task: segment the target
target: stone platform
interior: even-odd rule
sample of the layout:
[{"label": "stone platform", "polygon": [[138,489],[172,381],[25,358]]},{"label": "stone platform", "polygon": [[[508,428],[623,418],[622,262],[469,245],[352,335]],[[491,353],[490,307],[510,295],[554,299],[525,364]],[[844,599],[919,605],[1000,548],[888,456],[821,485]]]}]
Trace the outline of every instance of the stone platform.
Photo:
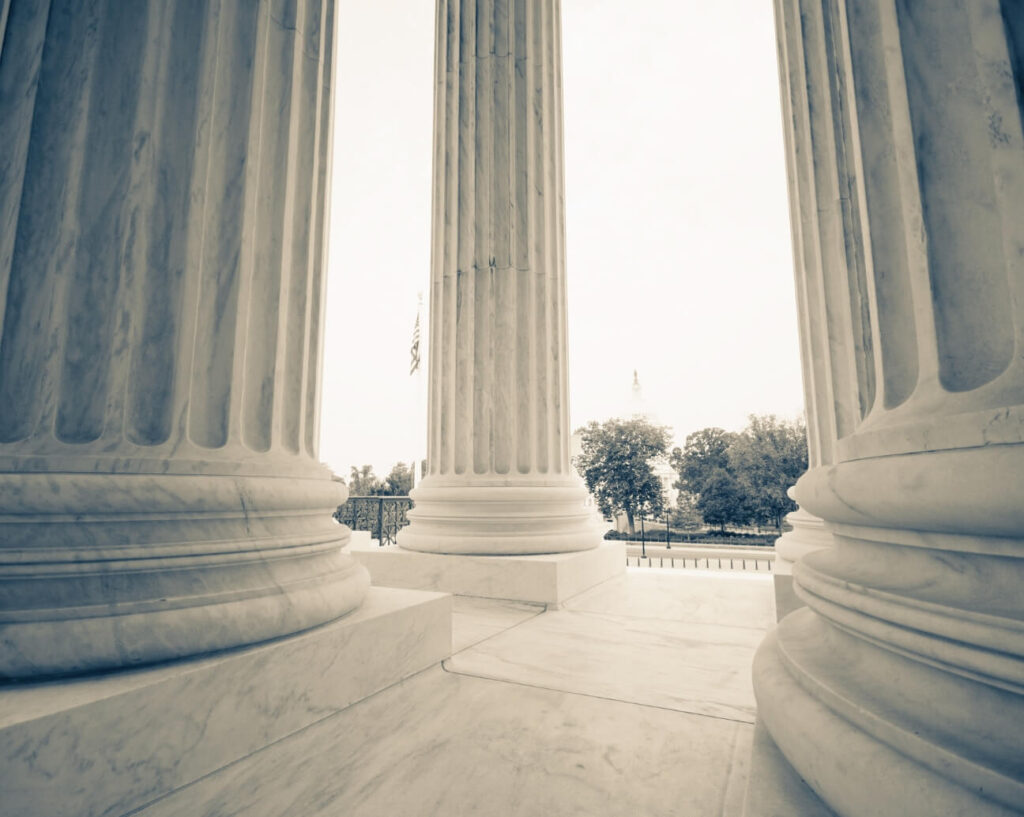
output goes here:
[{"label": "stone platform", "polygon": [[373,585],[440,591],[462,596],[471,596],[559,606],[584,591],[623,573],[625,569],[625,549],[621,542],[608,541],[591,550],[545,555],[489,556],[434,554],[403,549],[398,545],[378,546],[361,542],[352,544],[348,552],[368,569]]},{"label": "stone platform", "polygon": [[[359,701],[439,662],[451,654],[451,597],[444,594],[372,587],[361,607],[346,617],[297,635],[246,648],[158,666],[79,679],[5,687],[0,692],[0,812],[3,817],[127,815],[211,775],[221,781],[224,769],[351,707]],[[176,813],[197,816],[209,812],[197,804]]]},{"label": "stone platform", "polygon": [[454,598],[453,657],[320,721],[140,810],[137,817],[280,817],[488,815],[583,817],[740,817],[748,774],[755,706],[749,668],[755,648],[773,622],[770,576],[638,568],[577,596],[555,612],[537,605],[469,597]]}]

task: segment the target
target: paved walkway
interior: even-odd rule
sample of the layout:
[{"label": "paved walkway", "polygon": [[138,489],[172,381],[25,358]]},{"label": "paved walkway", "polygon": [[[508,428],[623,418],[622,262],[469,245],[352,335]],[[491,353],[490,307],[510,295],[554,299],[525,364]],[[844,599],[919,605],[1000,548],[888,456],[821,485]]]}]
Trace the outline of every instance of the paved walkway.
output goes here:
[{"label": "paved walkway", "polygon": [[636,568],[575,598],[561,610],[484,599],[456,598],[453,626],[453,657],[181,790],[139,813],[151,817],[185,814],[410,817],[442,815],[656,817],[735,817],[740,814],[748,771],[755,707],[749,672],[753,652],[772,622],[770,575]]}]

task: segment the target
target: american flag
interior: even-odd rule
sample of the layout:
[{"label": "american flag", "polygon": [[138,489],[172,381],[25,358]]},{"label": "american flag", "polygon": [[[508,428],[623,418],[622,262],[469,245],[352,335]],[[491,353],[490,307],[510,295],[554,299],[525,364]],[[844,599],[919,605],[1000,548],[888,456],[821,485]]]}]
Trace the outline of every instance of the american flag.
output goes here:
[{"label": "american flag", "polygon": [[412,375],[419,369],[421,361],[420,354],[420,316],[417,312],[410,351],[411,358],[409,375]]}]

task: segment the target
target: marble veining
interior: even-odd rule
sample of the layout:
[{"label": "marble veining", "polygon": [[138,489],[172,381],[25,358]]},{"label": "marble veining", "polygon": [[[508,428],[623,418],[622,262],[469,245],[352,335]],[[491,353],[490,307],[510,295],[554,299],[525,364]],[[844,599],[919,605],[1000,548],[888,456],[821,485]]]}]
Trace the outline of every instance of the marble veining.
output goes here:
[{"label": "marble veining", "polygon": [[406,529],[400,535],[400,545],[380,547],[365,541],[350,544],[348,552],[370,572],[373,583],[381,586],[404,587],[450,592],[459,595],[514,600],[527,603],[562,604],[586,590],[623,573],[626,561],[622,542],[605,542],[599,547],[578,552],[497,556],[425,553],[404,548]]},{"label": "marble veining", "polygon": [[577,695],[449,674],[435,667],[138,812],[139,817],[170,817],[183,814],[257,817],[292,814],[314,817],[401,815],[405,817],[434,817],[441,814],[522,817],[545,814],[569,817],[667,817],[679,815],[735,817],[744,769],[732,769],[731,760],[749,744],[752,726]]},{"label": "marble veining", "polygon": [[111,2],[0,3],[0,442],[0,680],[68,676],[176,659],[286,635],[338,618],[359,605],[369,581],[365,571],[340,552],[348,533],[330,517],[345,495],[317,456],[325,217],[333,58],[333,0],[297,0],[289,4],[288,26],[272,20],[280,3]]},{"label": "marble veining", "polygon": [[504,600],[480,598],[467,596],[455,596],[453,600],[452,631],[452,651],[457,652],[543,613],[545,609],[544,605],[530,604]]},{"label": "marble veining", "polygon": [[[436,815],[559,815],[736,817],[740,814],[754,730],[738,707],[711,706],[707,716],[636,702],[622,693],[653,699],[668,680],[647,671],[660,660],[670,667],[677,685],[686,686],[686,674],[723,673],[729,659],[736,674],[749,675],[749,654],[757,631],[725,626],[717,636],[705,624],[703,636],[747,646],[716,654],[698,646],[681,662],[674,661],[683,644],[669,633],[676,611],[670,603],[645,618],[558,611],[538,612],[535,606],[461,596],[455,599],[454,636],[456,643],[492,630],[494,634],[455,655],[452,664],[466,657],[513,661],[556,665],[552,672],[562,672],[560,689],[545,688],[511,678],[481,678],[433,667],[147,806],[138,813],[147,817],[178,815],[280,815],[376,817],[387,814],[429,817]],[[640,590],[663,586],[655,600],[707,593],[709,585],[698,578],[653,571],[657,579],[644,581]],[[596,693],[595,684],[608,682],[608,668],[634,677],[632,686]],[[736,601],[753,591],[770,595],[770,584],[728,583]],[[643,575],[633,571],[606,596],[629,601],[628,581]],[[574,672],[559,654],[575,655]]]},{"label": "marble veining", "polygon": [[522,0],[516,3],[469,0],[443,0],[437,4],[431,274],[428,439],[429,474],[411,494],[416,503],[401,541],[404,548],[432,553],[510,555],[582,551],[600,547],[603,530],[586,503],[587,492],[569,463],[569,425],[560,0]]},{"label": "marble veining", "polygon": [[749,673],[750,662],[764,635],[764,629],[731,627],[566,611],[550,611],[454,655],[444,666],[452,672],[552,689],[558,689],[745,722],[753,724],[756,708]]},{"label": "marble veining", "polygon": [[[416,591],[374,588],[358,611],[340,621],[267,644],[155,667],[74,680],[6,688],[0,698],[0,813],[4,817],[39,815],[90,817],[122,815],[348,707],[371,694],[440,661],[451,652],[450,596]],[[184,810],[193,816],[203,813],[198,806]]]},{"label": "marble veining", "polygon": [[[791,589],[805,606],[786,616],[757,652],[753,671],[759,718],[776,747],[827,807],[842,815],[1019,814],[1024,797],[1019,723],[1024,722],[1024,594],[1024,444],[1024,356],[1024,137],[1020,92],[1023,50],[1020,5],[992,0],[872,3],[774,0],[809,434],[810,468],[791,493],[801,507],[793,533],[779,540],[780,567],[791,561]],[[780,811],[797,812],[799,797]],[[783,773],[774,795],[787,788]]]},{"label": "marble veining", "polygon": [[566,610],[614,615],[766,630],[774,624],[771,603],[771,577],[766,574],[655,570],[647,568],[628,568],[625,574],[580,594],[566,603]]}]

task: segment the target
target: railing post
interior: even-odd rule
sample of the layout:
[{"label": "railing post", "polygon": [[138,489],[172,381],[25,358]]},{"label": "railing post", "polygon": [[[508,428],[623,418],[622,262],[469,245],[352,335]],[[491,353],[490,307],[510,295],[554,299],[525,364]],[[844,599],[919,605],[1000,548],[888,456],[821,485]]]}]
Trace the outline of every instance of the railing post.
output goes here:
[{"label": "railing post", "polygon": [[378,541],[379,548],[384,545],[383,516],[383,507],[384,501],[383,497],[379,497],[378,502],[377,525]]}]

